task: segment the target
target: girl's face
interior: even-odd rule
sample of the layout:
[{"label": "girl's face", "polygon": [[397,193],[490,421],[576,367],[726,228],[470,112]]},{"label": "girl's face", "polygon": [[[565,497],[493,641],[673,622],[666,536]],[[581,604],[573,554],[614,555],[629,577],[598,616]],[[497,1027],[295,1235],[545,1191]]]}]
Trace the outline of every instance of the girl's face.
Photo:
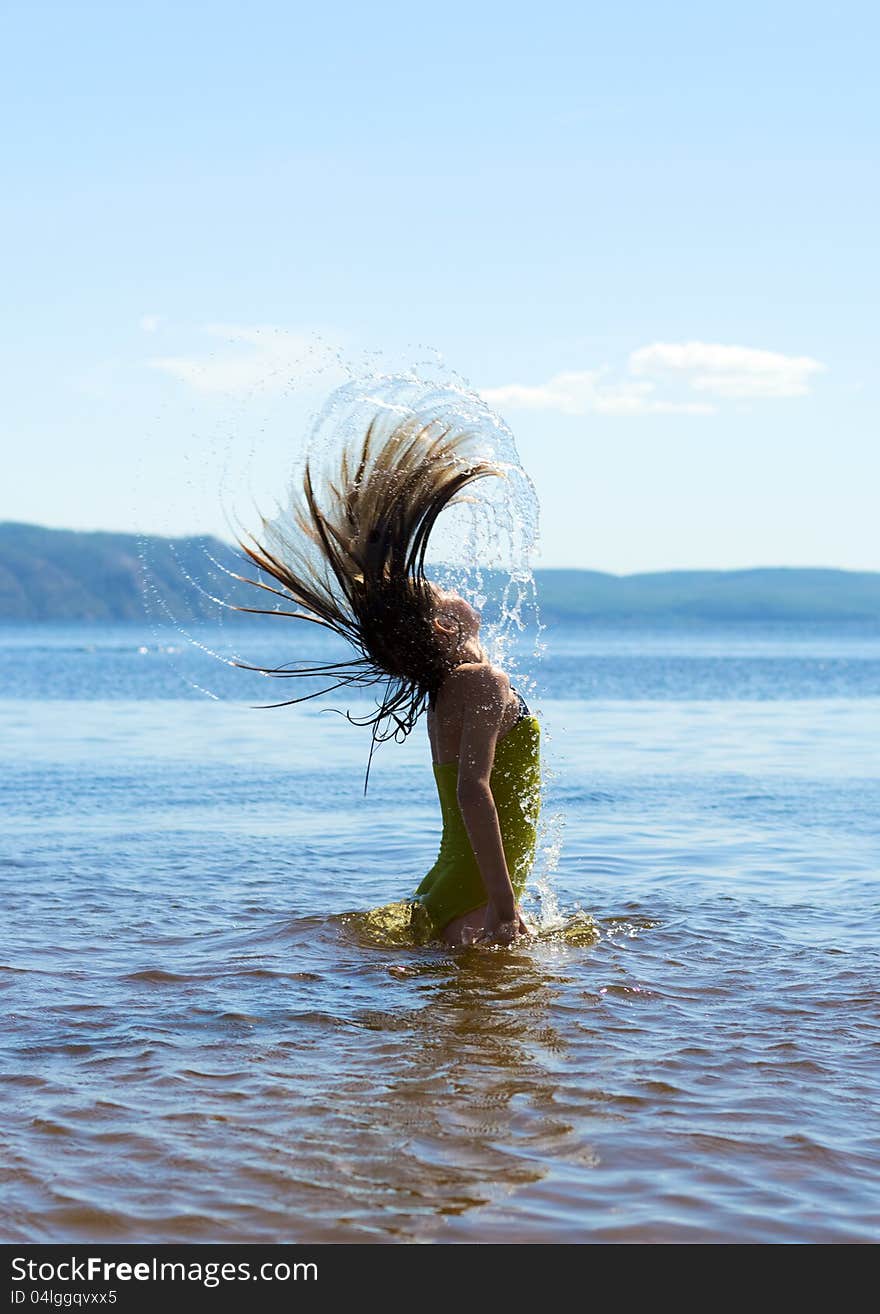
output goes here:
[{"label": "girl's face", "polygon": [[475,610],[464,598],[453,592],[434,585],[436,604],[433,620],[435,634],[448,651],[453,651],[466,641],[478,636],[482,614]]}]

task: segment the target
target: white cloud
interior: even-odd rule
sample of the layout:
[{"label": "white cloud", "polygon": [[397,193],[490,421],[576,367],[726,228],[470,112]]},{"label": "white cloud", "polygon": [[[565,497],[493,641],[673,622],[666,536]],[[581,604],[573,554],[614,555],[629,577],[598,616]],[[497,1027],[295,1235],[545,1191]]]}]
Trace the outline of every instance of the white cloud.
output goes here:
[{"label": "white cloud", "polygon": [[[617,382],[610,378],[610,366],[603,365],[594,369],[555,374],[548,382],[537,385],[512,384],[482,390],[483,397],[492,405],[514,409],[548,410],[573,415],[592,413],[627,415],[670,413],[711,414],[719,409],[710,399],[789,397],[807,395],[812,376],[826,368],[821,362],[805,356],[796,357],[759,349],[698,342],[672,343],[659,342],[634,350],[628,358],[626,372]],[[683,383],[691,393],[703,394],[703,401],[668,394]],[[658,383],[664,388],[658,396]]]},{"label": "white cloud", "polygon": [[812,375],[827,368],[820,362],[807,356],[790,356],[766,350],[693,341],[684,343],[655,343],[632,352],[628,361],[630,373],[638,375],[685,376],[692,390],[727,398],[803,396],[808,393]]},{"label": "white cloud", "polygon": [[625,380],[615,385],[601,382],[609,367],[603,367],[593,370],[556,374],[545,384],[534,386],[515,384],[482,390],[481,395],[492,405],[517,409],[553,410],[563,414],[580,415],[591,413],[630,415],[657,413],[713,413],[717,408],[709,402],[677,401],[653,397],[654,384],[648,381]]},{"label": "white cloud", "polygon": [[163,321],[164,317],[157,314],[144,314],[140,320],[140,326],[143,331],[151,334],[156,332]]},{"label": "white cloud", "polygon": [[149,367],[168,373],[200,391],[225,394],[282,390],[294,379],[323,370],[335,361],[335,348],[316,337],[292,332],[272,326],[254,326],[214,323],[203,326],[205,332],[216,338],[222,338],[233,347],[233,351],[219,350],[207,354],[152,358],[146,362]]}]

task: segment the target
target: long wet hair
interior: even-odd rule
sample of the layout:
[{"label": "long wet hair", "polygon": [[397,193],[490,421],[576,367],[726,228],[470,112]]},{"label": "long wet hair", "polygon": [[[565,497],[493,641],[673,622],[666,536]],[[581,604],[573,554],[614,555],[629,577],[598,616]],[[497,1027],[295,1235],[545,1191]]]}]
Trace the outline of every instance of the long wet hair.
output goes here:
[{"label": "long wet hair", "polygon": [[235,664],[277,678],[329,677],[335,682],[312,693],[264,706],[279,707],[305,701],[344,686],[385,686],[376,711],[362,720],[343,713],[351,723],[372,726],[372,739],[364,785],[366,793],[373,752],[378,742],[406,739],[428,702],[432,702],[451,665],[430,622],[438,606],[434,587],[424,574],[424,561],[430,535],[441,512],[454,501],[464,501],[461,490],[482,477],[506,474],[498,464],[462,452],[473,434],[446,422],[412,415],[397,421],[383,437],[383,412],[372,418],[361,441],[341,450],[338,473],[316,489],[310,459],[306,459],[301,492],[291,489],[290,518],[299,533],[290,533],[286,516],[271,522],[261,515],[262,541],[250,534],[236,540],[247,557],[275,582],[235,577],[297,605],[297,610],[237,606],[235,610],[296,618],[321,625],[346,639],[359,655],[350,660],[326,664],[293,662],[274,668]]}]

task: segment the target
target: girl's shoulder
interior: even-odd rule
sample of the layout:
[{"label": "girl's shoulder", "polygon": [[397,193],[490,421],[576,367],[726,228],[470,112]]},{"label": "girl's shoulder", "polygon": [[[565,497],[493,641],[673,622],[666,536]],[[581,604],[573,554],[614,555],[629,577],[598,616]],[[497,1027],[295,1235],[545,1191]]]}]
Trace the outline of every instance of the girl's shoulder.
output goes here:
[{"label": "girl's shoulder", "polygon": [[445,695],[451,699],[470,699],[478,696],[491,697],[495,695],[508,696],[511,687],[509,678],[504,671],[488,662],[467,662],[457,667],[444,680],[442,688]]}]

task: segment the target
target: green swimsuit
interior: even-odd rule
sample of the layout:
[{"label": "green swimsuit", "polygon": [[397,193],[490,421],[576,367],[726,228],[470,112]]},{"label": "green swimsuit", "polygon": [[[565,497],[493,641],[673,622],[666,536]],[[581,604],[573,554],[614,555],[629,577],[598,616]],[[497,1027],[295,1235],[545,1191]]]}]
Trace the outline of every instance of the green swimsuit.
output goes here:
[{"label": "green swimsuit", "polygon": [[[498,816],[508,870],[516,899],[521,898],[534,858],[541,797],[540,753],[540,724],[520,696],[521,718],[497,741],[490,782]],[[443,831],[438,859],[414,892],[411,905],[413,921],[427,913],[430,931],[437,936],[450,921],[486,903],[487,895],[457,799],[458,759],[433,766],[442,815]]]}]

